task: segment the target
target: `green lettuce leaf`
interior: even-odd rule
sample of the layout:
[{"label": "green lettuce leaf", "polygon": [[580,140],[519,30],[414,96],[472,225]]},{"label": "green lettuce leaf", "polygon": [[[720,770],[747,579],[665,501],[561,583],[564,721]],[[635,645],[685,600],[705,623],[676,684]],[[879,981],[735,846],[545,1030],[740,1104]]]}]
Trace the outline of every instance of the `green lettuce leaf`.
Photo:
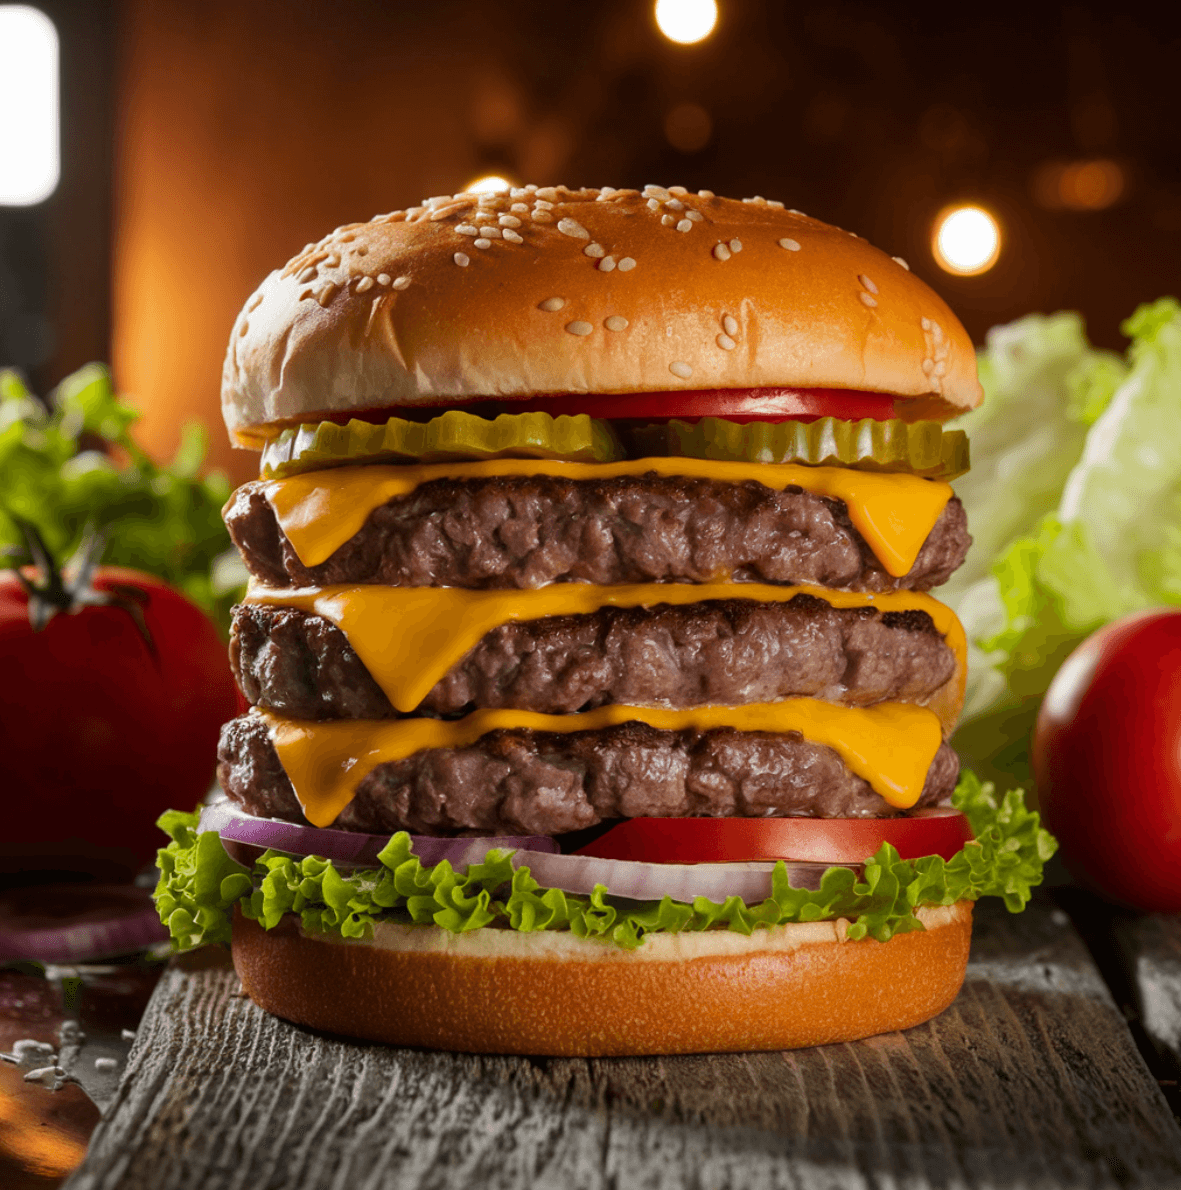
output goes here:
[{"label": "green lettuce leaf", "polygon": [[602,885],[585,897],[541,887],[525,866],[513,869],[509,852],[492,850],[483,861],[457,873],[448,861],[424,868],[404,832],[394,835],[378,857],[381,867],[341,872],[328,860],[265,852],[250,870],[230,859],[215,832],[197,833],[198,813],[167,812],[158,822],[172,841],[159,852],[160,879],[155,894],[157,907],[178,951],[229,939],[232,908],[272,930],[288,913],[298,915],[305,930],[358,939],[368,937],[377,922],[434,925],[458,934],[494,924],[523,932],[564,930],[632,950],[650,933],[725,929],[745,934],[778,924],[848,919],[850,937],[887,940],[895,934],[923,928],[915,909],[999,895],[1013,913],[1023,908],[1057,845],[1015,789],[998,802],[992,786],[965,772],[952,800],[968,818],[977,839],[946,862],[936,855],[906,862],[886,843],[866,864],[862,881],[848,868],[829,868],[817,890],[793,889],[783,862],[774,868],[771,897],[753,906],[734,896],[719,904],[699,896],[690,905],[670,899],[643,903],[613,898]]},{"label": "green lettuce leaf", "polygon": [[208,446],[206,431],[196,423],[185,426],[175,458],[161,467],[141,450],[129,432],[139,414],[116,394],[107,368],[91,364],[63,380],[46,404],[34,398],[15,371],[0,369],[0,550],[21,550],[25,541],[8,512],[36,525],[56,559],[72,556],[88,525],[108,535],[103,563],[131,567],[155,574],[182,591],[217,620],[228,636],[229,610],[244,589],[245,573],[219,514],[232,489],[222,473],[198,474]]},{"label": "green lettuce leaf", "polygon": [[[1181,387],[1181,307],[1172,297],[1141,307],[1122,327],[1132,340],[1125,362],[1089,348],[1076,315],[1027,320],[993,332],[980,363],[991,411],[972,436],[973,474],[957,482],[975,541],[968,563],[940,595],[957,610],[969,636],[969,690],[956,747],[972,767],[1021,782],[1029,779],[1029,742],[1041,699],[1065,657],[1095,629],[1126,614],[1151,606],[1181,603]],[[995,423],[1001,450],[993,451],[986,436]],[[968,429],[988,405],[959,422]]]}]

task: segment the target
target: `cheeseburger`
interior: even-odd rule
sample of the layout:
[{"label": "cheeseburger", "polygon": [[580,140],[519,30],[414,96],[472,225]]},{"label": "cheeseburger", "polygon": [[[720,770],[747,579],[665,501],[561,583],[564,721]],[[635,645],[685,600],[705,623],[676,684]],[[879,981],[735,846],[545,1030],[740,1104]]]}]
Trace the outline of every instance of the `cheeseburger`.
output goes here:
[{"label": "cheeseburger", "polygon": [[234,493],[224,517],[253,579],[234,620],[230,657],[250,710],[224,726],[218,755],[222,801],[165,816],[158,907],[179,948],[228,940],[245,990],[265,1009],[303,1025],[388,1043],[477,1051],[586,1056],[785,1048],[858,1038],[926,1021],[954,999],[966,970],[973,900],[994,893],[1020,909],[1053,844],[1013,793],[999,804],[947,746],[964,698],[965,639],[955,615],[928,593],[961,565],[971,538],[948,480],[968,469],[967,440],[942,423],[981,401],[972,343],[948,307],[896,257],[778,203],[648,185],[643,191],[529,186],[495,194],[460,193],[338,229],[263,281],[235,323],[222,381],[224,416],[235,443],[262,451],[261,477]]}]

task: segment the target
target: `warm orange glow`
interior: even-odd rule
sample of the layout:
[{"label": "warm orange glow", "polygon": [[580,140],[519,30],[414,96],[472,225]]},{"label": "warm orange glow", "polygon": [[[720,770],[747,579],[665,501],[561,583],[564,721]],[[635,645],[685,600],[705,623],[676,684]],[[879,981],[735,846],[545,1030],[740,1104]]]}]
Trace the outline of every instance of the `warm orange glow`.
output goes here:
[{"label": "warm orange glow", "polygon": [[936,261],[945,271],[959,275],[978,275],[992,268],[999,256],[1001,245],[1001,232],[996,218],[981,206],[965,204],[946,208],[936,218],[932,234],[932,251]]},{"label": "warm orange glow", "polygon": [[1034,177],[1034,195],[1040,205],[1051,210],[1060,209],[1091,211],[1106,209],[1119,201],[1127,190],[1127,180],[1124,169],[1115,161],[1108,159],[1094,159],[1067,163],[1049,162],[1040,167]]},{"label": "warm orange glow", "polygon": [[510,180],[498,175],[483,175],[468,183],[462,190],[466,193],[496,193],[509,190],[513,184]]},{"label": "warm orange glow", "polygon": [[708,37],[716,25],[718,14],[716,0],[657,0],[655,7],[655,19],[662,33],[670,40],[679,44],[695,44]]}]

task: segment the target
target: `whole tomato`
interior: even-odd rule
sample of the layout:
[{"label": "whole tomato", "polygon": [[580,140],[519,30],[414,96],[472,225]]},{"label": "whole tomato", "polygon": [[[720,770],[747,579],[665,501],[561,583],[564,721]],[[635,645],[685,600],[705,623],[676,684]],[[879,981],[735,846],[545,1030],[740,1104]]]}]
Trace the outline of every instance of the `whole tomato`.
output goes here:
[{"label": "whole tomato", "polygon": [[67,858],[98,855],[124,872],[149,860],[163,840],[154,821],[166,808],[192,808],[205,795],[213,778],[220,725],[236,714],[236,691],[224,644],[206,613],[159,579],[130,569],[86,567],[85,581],[71,590],[53,570],[0,573],[0,867],[88,867]]},{"label": "whole tomato", "polygon": [[1181,912],[1181,609],[1161,609],[1135,614],[1106,626],[1084,641],[1066,660],[1052,682],[1041,707],[1034,735],[1033,762],[1040,806],[1047,827],[1057,836],[1065,863],[1077,880],[1114,900],[1148,911]]}]

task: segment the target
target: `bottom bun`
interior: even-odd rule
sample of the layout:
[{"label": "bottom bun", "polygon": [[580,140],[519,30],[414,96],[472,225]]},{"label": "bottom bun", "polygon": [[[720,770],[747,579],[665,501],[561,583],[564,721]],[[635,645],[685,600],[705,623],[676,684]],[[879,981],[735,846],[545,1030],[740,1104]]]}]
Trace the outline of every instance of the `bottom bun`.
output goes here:
[{"label": "bottom bun", "polygon": [[927,929],[895,936],[888,942],[845,940],[845,921],[784,925],[744,935],[728,931],[650,935],[637,951],[557,932],[526,933],[486,928],[455,936],[437,927],[378,926],[371,941],[345,941],[304,934],[294,916],[269,931],[236,913],[233,929],[233,961],[246,992],[267,1012],[322,1031],[396,1045],[472,1052],[562,1056],[640,1055],[785,1049],[852,1040],[923,1023],[949,1006],[962,985],[970,944],[972,903],[964,901],[949,907],[926,907],[917,912]]}]

